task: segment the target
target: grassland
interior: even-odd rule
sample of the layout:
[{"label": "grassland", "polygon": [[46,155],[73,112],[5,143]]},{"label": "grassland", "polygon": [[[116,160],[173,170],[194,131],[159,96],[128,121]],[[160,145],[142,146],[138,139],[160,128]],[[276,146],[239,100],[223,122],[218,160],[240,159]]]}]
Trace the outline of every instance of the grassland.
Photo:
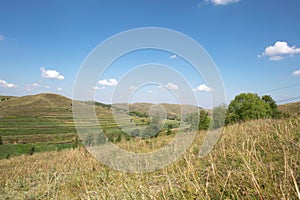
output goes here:
[{"label": "grassland", "polygon": [[[116,171],[101,164],[88,154],[84,148],[68,149],[57,152],[36,153],[31,156],[25,155],[3,160],[0,161],[0,194],[2,199],[299,199],[300,173],[300,121],[298,117],[282,120],[258,120],[229,126],[224,129],[219,141],[211,153],[207,157],[199,159],[198,155],[199,147],[206,132],[199,132],[193,144],[180,159],[164,169],[151,173],[133,174]],[[121,141],[118,145],[124,148],[129,147],[141,151],[148,151],[154,144],[158,147],[165,145],[174,135],[164,135],[157,138],[142,140]]]},{"label": "grassland", "polygon": [[[133,174],[116,171],[100,163],[78,144],[72,113],[72,101],[62,96],[51,94],[40,94],[23,97],[8,97],[0,96],[0,133],[3,143],[0,147],[0,199],[300,199],[300,132],[299,103],[280,105],[279,110],[291,112],[291,118],[276,120],[257,120],[225,127],[217,144],[211,153],[203,159],[198,157],[200,146],[205,136],[205,132],[198,132],[192,145],[182,157],[164,169],[150,173]],[[111,106],[95,102],[79,102],[84,105],[95,104],[95,110],[104,133],[117,145],[132,152],[148,152],[157,150],[169,143],[173,139],[178,122],[178,105],[164,105],[169,119],[159,137],[143,139],[130,137],[117,127],[116,122],[111,113]],[[142,103],[129,105],[131,111],[134,111],[131,116],[133,122],[140,127],[149,124],[149,118],[142,114],[151,109],[151,104]],[[167,135],[168,124],[172,124],[172,133]],[[126,120],[121,119],[122,126],[126,128]],[[197,107],[187,107],[187,110],[194,111]],[[120,136],[120,141],[116,142]]]},{"label": "grassland", "polygon": [[[41,94],[20,97],[0,96],[0,136],[4,144],[0,146],[0,159],[7,158],[23,154],[30,154],[33,148],[34,152],[40,152],[58,150],[75,147],[78,145],[78,141],[75,127],[73,119],[72,106],[72,100],[62,96],[54,94],[43,93]],[[111,105],[108,105],[96,102],[86,101],[88,102],[77,102],[83,105],[95,104],[95,110],[102,129],[107,137],[114,141],[119,137],[124,140],[129,138],[118,126],[112,114]],[[145,109],[149,109],[152,104],[134,104],[130,106],[130,110],[140,114],[147,113]],[[146,126],[149,122],[148,116],[131,116],[134,123],[140,126]],[[181,108],[177,105],[167,105],[167,114],[170,116],[179,116],[178,111]],[[175,128],[178,123],[176,120],[168,120],[166,126],[171,123]],[[125,121],[122,125],[125,129],[128,122]]]}]

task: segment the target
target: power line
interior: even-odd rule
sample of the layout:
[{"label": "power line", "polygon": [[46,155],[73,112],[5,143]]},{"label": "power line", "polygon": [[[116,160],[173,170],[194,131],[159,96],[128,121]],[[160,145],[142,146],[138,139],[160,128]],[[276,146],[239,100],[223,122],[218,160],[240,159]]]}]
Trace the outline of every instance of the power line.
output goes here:
[{"label": "power line", "polygon": [[284,87],[277,88],[263,92],[259,93],[261,94],[264,94],[272,92],[281,90],[293,87],[300,85],[300,83],[296,83],[296,84],[284,86]]},{"label": "power line", "polygon": [[300,96],[295,96],[297,97],[293,97],[289,98],[276,101],[276,103],[281,103],[295,100],[300,99]]}]

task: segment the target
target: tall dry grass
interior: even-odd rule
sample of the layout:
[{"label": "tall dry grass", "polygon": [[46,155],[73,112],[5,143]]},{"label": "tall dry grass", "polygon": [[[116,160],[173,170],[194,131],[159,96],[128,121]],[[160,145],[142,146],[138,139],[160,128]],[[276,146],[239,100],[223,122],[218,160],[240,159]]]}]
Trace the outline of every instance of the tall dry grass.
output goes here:
[{"label": "tall dry grass", "polygon": [[[101,164],[92,157],[82,148],[55,152],[39,153],[32,156],[22,156],[0,161],[0,199],[300,199],[299,189],[300,185],[300,119],[289,119],[285,120],[259,120],[231,126],[225,128],[220,139],[212,152],[206,158],[198,159],[198,153],[201,142],[205,133],[200,131],[193,144],[181,158],[169,166],[161,170],[151,173],[135,174],[125,173],[113,170]],[[151,147],[151,143],[144,140],[136,140],[133,144],[136,149]],[[164,141],[168,141],[170,136],[163,136],[156,139],[157,145],[165,145]],[[125,147],[129,143],[125,141],[119,144]]]}]

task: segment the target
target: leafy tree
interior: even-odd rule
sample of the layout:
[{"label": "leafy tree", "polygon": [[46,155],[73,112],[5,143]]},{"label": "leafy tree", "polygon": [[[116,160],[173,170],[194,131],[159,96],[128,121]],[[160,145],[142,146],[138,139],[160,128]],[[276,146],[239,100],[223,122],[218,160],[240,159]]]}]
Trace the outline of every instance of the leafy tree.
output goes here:
[{"label": "leafy tree", "polygon": [[93,146],[95,141],[94,142],[94,137],[92,133],[91,133],[87,135],[85,139],[84,144],[87,146]]},{"label": "leafy tree", "polygon": [[170,135],[172,134],[172,130],[168,128],[167,131],[168,132],[165,134]]},{"label": "leafy tree", "polygon": [[189,127],[193,130],[198,130],[199,128],[199,114],[196,112],[191,113],[187,114],[185,121],[191,125],[191,127]]},{"label": "leafy tree", "polygon": [[118,135],[117,139],[114,141],[118,143],[119,142],[121,142],[122,138],[121,140],[121,135]]},{"label": "leafy tree", "polygon": [[105,144],[107,141],[106,137],[104,137],[106,136],[102,134],[98,134],[96,142],[98,145]]},{"label": "leafy tree", "polygon": [[33,154],[35,151],[35,147],[33,145],[28,152],[29,155],[33,155]]},{"label": "leafy tree", "polygon": [[218,106],[213,109],[212,118],[212,128],[215,129],[223,127],[225,123],[226,114],[227,110],[226,105],[223,104],[223,105]]},{"label": "leafy tree", "polygon": [[206,110],[202,110],[200,111],[199,124],[199,128],[197,129],[202,130],[208,130],[210,123],[210,118],[208,116],[208,112],[204,111]]},{"label": "leafy tree", "polygon": [[268,113],[270,108],[271,107],[266,105],[265,101],[262,100],[257,94],[249,93],[244,93],[237,95],[234,100],[230,103],[228,109],[225,122],[226,124],[230,124],[238,122],[242,122],[247,120],[254,119],[264,118],[268,116]]},{"label": "leafy tree", "polygon": [[274,118],[280,118],[284,116],[284,114],[279,111],[278,108],[278,107],[275,101],[270,95],[264,95],[263,97],[262,95],[262,100],[265,102],[267,106],[270,106],[268,107],[267,108],[268,112],[268,116]]},{"label": "leafy tree", "polygon": [[140,130],[139,129],[135,129],[131,134],[131,136],[135,137],[139,137],[140,135]]}]

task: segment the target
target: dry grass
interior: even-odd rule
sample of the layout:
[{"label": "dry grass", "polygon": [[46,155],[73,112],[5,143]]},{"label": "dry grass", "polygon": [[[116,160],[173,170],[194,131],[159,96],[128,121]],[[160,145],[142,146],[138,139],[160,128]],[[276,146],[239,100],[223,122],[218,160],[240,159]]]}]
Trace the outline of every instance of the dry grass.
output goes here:
[{"label": "dry grass", "polygon": [[[57,152],[39,153],[32,156],[22,156],[0,161],[0,199],[299,199],[300,175],[300,119],[288,119],[286,120],[259,120],[231,126],[225,128],[217,145],[209,155],[203,159],[198,158],[198,152],[204,133],[200,132],[197,136],[195,142],[180,159],[164,169],[152,173],[134,174],[124,173],[113,170],[99,163],[82,148]],[[141,140],[137,140],[135,145],[136,149],[148,144]],[[170,136],[161,136],[159,141],[168,140]],[[127,146],[125,141],[119,145]]]}]

